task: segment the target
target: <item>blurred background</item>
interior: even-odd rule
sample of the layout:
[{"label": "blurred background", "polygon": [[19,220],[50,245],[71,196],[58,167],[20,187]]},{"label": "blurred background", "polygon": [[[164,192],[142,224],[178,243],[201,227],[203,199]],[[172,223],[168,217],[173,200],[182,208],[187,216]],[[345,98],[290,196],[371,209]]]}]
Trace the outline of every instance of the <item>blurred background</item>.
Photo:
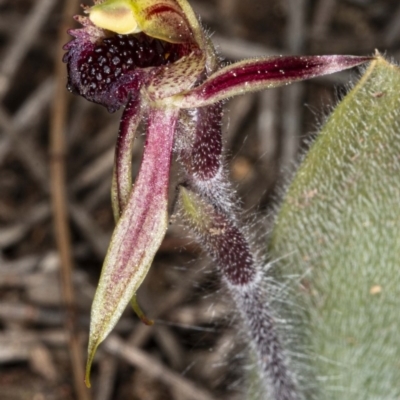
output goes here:
[{"label": "blurred background", "polygon": [[[100,349],[93,367],[91,392],[84,389],[82,367],[85,360],[90,308],[102,263],[114,225],[110,202],[110,189],[114,147],[121,113],[108,114],[105,109],[68,93],[65,88],[67,71],[61,61],[63,44],[70,39],[65,33],[66,28],[74,26],[72,15],[81,12],[76,0],[0,0],[0,399],[5,400],[114,400],[185,400],[240,399],[243,387],[240,377],[245,339],[238,332],[235,316],[213,265],[181,228],[177,219],[173,221],[149,274],[139,292],[139,301],[148,316],[156,320],[153,327],[143,326],[131,310],[127,310],[111,337]],[[192,0],[192,4],[224,59],[231,61],[261,55],[292,54],[372,54],[376,49],[395,60],[400,60],[400,6],[398,0]],[[291,86],[236,98],[226,105],[224,138],[229,169],[248,219],[267,221],[287,176],[335,102],[343,96],[350,81],[358,76],[356,70]],[[136,141],[133,167],[136,172],[140,162],[143,136]],[[263,236],[269,227],[266,222],[259,233]]]}]

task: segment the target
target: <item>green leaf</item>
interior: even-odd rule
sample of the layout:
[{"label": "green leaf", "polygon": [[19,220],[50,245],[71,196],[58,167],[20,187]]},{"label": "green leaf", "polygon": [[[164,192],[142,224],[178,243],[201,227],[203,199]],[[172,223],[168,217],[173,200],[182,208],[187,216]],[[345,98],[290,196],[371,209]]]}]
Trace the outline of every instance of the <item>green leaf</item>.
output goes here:
[{"label": "green leaf", "polygon": [[295,331],[287,335],[296,338],[292,343],[297,371],[308,399],[392,400],[400,398],[400,169],[400,69],[379,57],[366,71],[361,80],[335,109],[301,165],[288,191],[277,217],[269,248],[272,260],[280,260],[271,268],[277,279],[287,283],[285,305],[275,301],[282,314],[296,321],[292,326]]}]

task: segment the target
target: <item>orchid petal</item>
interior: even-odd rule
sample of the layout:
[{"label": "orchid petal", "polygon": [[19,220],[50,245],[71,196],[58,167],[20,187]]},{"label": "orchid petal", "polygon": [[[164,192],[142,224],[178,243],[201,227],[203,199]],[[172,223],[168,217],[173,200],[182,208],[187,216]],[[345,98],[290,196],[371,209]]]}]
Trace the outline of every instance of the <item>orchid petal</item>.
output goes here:
[{"label": "orchid petal", "polygon": [[112,205],[115,221],[118,221],[127,203],[132,186],[132,155],[133,145],[137,128],[142,117],[140,96],[132,96],[126,106],[123,114],[121,120],[118,137],[116,145],[112,187]]},{"label": "orchid petal", "polygon": [[104,264],[92,307],[90,333],[88,351],[88,359],[86,369],[86,384],[90,387],[89,375],[92,362],[97,348],[115,326],[126,306],[130,302],[146,275],[165,234],[168,224],[168,191],[170,164],[175,128],[178,116],[179,110],[171,108],[161,109],[152,108],[149,112],[147,140],[139,173],[124,210],[114,231]]},{"label": "orchid petal", "polygon": [[247,60],[230,65],[213,74],[201,85],[180,95],[174,97],[173,104],[182,108],[202,107],[233,96],[289,84],[293,82],[308,79],[333,73],[359,65],[374,58],[368,57],[333,55],[335,56],[287,56],[271,57]]}]

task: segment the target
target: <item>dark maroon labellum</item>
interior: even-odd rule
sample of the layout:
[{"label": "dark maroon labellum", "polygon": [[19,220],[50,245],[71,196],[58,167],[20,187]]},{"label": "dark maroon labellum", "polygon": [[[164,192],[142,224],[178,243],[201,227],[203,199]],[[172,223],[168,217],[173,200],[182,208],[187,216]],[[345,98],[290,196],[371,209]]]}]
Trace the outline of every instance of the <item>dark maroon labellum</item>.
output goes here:
[{"label": "dark maroon labellum", "polygon": [[64,47],[68,51],[64,56],[63,61],[67,63],[68,73],[68,81],[67,88],[72,92],[83,96],[88,100],[106,106],[110,112],[114,112],[127,102],[129,94],[137,89],[151,71],[150,67],[161,67],[176,61],[191,52],[191,46],[184,44],[175,44],[152,38],[145,34],[141,33],[134,35],[119,35],[115,34],[98,39],[95,43],[91,42],[86,35],[77,34],[77,38]]}]

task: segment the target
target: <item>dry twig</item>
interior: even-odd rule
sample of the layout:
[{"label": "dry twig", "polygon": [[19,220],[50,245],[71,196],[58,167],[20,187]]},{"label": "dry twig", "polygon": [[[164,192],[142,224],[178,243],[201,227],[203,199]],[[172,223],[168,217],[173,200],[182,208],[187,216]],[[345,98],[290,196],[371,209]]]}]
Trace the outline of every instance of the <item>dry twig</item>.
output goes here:
[{"label": "dry twig", "polygon": [[67,197],[65,183],[65,142],[64,133],[66,122],[67,99],[64,84],[65,68],[61,61],[62,55],[62,45],[68,40],[67,31],[70,17],[74,14],[79,2],[72,0],[64,3],[63,22],[60,27],[58,41],[58,48],[56,64],[56,73],[57,81],[55,93],[56,102],[52,111],[51,128],[51,158],[50,162],[51,178],[51,190],[57,245],[61,261],[61,280],[63,299],[66,309],[66,328],[69,335],[69,345],[71,360],[71,367],[74,379],[76,395],[79,400],[88,400],[90,396],[84,384],[83,356],[76,323],[75,298],[72,281],[73,263],[71,252],[71,242],[68,223],[68,216]]}]

